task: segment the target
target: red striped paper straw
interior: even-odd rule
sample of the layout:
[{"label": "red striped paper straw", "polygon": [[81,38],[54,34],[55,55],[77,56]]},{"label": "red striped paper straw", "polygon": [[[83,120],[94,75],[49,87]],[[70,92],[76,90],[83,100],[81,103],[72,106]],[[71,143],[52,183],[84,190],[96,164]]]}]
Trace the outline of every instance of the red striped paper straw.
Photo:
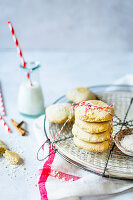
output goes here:
[{"label": "red striped paper straw", "polygon": [[[11,21],[8,21],[8,23],[12,36],[14,41],[19,55],[23,66],[25,68],[26,67],[26,63],[22,53],[22,50],[21,49],[17,38],[13,27]],[[30,77],[30,73],[28,73],[27,76],[28,80],[29,78],[30,84],[32,87],[32,83]]]},{"label": "red striped paper straw", "polygon": [[0,112],[1,116],[5,116],[5,110],[3,98],[2,93],[1,84],[0,86]]},{"label": "red striped paper straw", "polygon": [[26,63],[23,56],[19,43],[17,38],[13,27],[11,21],[8,21],[8,23],[12,36],[16,46],[18,52],[23,66],[25,68],[26,67]]},{"label": "red striped paper straw", "polygon": [[6,130],[7,132],[11,133],[12,131],[11,130],[8,126],[4,119],[3,119],[1,115],[0,116],[0,122]]}]

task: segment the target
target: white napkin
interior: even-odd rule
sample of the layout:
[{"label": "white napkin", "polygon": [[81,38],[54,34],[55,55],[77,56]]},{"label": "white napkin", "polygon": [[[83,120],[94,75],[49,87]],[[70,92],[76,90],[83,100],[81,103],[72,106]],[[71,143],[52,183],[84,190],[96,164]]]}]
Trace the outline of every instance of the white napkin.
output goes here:
[{"label": "white napkin", "polygon": [[[126,181],[111,179],[104,178],[89,172],[87,172],[76,167],[70,164],[63,159],[57,154],[56,153],[52,166],[54,169],[73,175],[81,177],[83,177],[77,180],[72,182],[68,182],[57,179],[53,177],[49,176],[46,183],[46,187],[48,199],[54,200],[59,199],[76,200],[80,199],[77,197],[85,196],[89,196],[89,199],[96,198],[100,198],[101,195],[109,195],[119,193],[133,187],[133,182],[131,181]],[[36,136],[37,141],[39,145],[42,145],[46,139],[45,136],[43,129],[44,117],[45,116],[41,116],[41,117],[35,120],[33,128]],[[133,75],[126,75],[126,76],[117,81],[116,84],[133,84]],[[48,151],[48,145],[46,145],[45,148],[44,154],[47,155]],[[44,162],[41,163],[44,164]]]},{"label": "white napkin", "polygon": [[116,84],[122,84],[133,85],[133,74],[128,74],[123,77],[119,79],[114,83]]}]

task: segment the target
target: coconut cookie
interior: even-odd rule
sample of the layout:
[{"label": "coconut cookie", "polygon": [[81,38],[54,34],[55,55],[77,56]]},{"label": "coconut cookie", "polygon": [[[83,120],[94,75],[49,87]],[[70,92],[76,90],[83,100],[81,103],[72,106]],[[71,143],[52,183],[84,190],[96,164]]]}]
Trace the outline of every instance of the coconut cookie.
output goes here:
[{"label": "coconut cookie", "polygon": [[3,141],[0,140],[0,155],[2,153],[3,154],[7,149],[8,151],[8,148]]},{"label": "coconut cookie", "polygon": [[79,106],[75,109],[76,117],[77,115],[79,119],[84,121],[93,122],[102,122],[112,120],[112,118],[114,115],[114,109],[111,107],[108,108],[108,105],[105,103],[101,101],[97,100],[89,100],[91,101],[86,101],[86,103],[90,103],[99,107],[106,107],[104,108],[108,111],[106,111],[102,109],[96,108],[89,108],[86,113],[86,108],[88,107],[84,106]]},{"label": "coconut cookie", "polygon": [[73,114],[71,121],[72,120],[74,119],[74,112],[72,110],[71,104],[67,103],[57,103],[59,104],[54,104],[46,108],[46,116],[50,122],[57,123],[64,123],[67,119],[71,117],[71,114]]},{"label": "coconut cookie", "polygon": [[76,115],[76,112],[75,114],[75,124],[79,127],[86,132],[88,132],[92,134],[104,132],[108,130],[111,126],[111,122],[110,121],[104,122],[88,122],[80,120]]},{"label": "coconut cookie", "polygon": [[9,160],[10,163],[16,165],[18,163],[19,159],[20,159],[19,154],[16,153],[12,151],[6,150],[4,154],[2,155],[8,160]]},{"label": "coconut cookie", "polygon": [[109,129],[106,131],[102,133],[96,134],[91,134],[86,132],[81,129],[75,124],[74,123],[72,130],[73,135],[77,137],[77,138],[86,142],[95,143],[102,142],[110,139],[110,133],[111,129]]},{"label": "coconut cookie", "polygon": [[75,88],[67,92],[66,97],[71,101],[77,103],[83,101],[89,100],[93,100],[97,98],[96,97],[88,88],[81,87],[79,88]]},{"label": "coconut cookie", "polygon": [[74,137],[74,142],[76,146],[87,151],[92,152],[102,152],[106,151],[109,147],[109,140],[99,143],[92,143],[86,142],[81,140],[76,137]]}]

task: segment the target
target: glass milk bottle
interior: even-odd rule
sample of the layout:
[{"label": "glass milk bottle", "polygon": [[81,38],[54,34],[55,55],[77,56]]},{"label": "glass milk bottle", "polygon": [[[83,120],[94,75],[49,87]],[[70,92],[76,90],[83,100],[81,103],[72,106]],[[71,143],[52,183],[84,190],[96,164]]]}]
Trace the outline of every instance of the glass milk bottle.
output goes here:
[{"label": "glass milk bottle", "polygon": [[[21,84],[19,89],[18,100],[18,109],[20,113],[21,114],[22,114],[29,117],[37,117],[44,113],[44,101],[40,83],[39,78],[39,72],[40,64],[37,62],[30,62],[29,64],[28,62],[25,69],[22,65],[20,65],[22,72],[22,73],[21,73],[24,78],[24,80]],[[24,71],[25,73],[24,75],[23,73]]]}]

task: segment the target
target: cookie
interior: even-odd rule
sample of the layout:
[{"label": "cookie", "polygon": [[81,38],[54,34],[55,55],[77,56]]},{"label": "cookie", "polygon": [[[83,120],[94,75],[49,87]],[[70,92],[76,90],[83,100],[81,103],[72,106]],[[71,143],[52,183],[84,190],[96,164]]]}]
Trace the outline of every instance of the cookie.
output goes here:
[{"label": "cookie", "polygon": [[46,116],[50,122],[55,123],[64,123],[67,119],[71,117],[72,112],[73,116],[71,120],[75,119],[74,118],[74,112],[73,112],[72,111],[72,108],[70,103],[57,103],[59,104],[54,104],[46,108]]},{"label": "cookie", "polygon": [[3,154],[7,149],[8,151],[8,148],[3,141],[0,140],[0,155],[2,153]]},{"label": "cookie", "polygon": [[74,123],[72,130],[73,135],[77,137],[77,138],[86,142],[92,143],[96,143],[105,141],[110,139],[110,133],[111,129],[109,129],[106,131],[102,133],[96,134],[91,134],[86,132],[81,129],[75,124]]},{"label": "cookie", "polygon": [[19,154],[16,153],[12,151],[6,150],[4,154],[2,155],[8,160],[9,160],[10,163],[16,165],[18,163],[19,159],[20,159]]},{"label": "cookie", "polygon": [[111,126],[110,121],[104,122],[88,122],[80,120],[76,115],[76,112],[75,114],[75,124],[85,131],[86,132],[88,132],[92,134],[104,132],[108,130],[110,126]]},{"label": "cookie", "polygon": [[91,92],[92,91],[87,88],[81,87],[79,88],[75,88],[67,92],[66,97],[71,101],[77,103],[82,101],[91,100],[92,100],[96,99],[96,96]]},{"label": "cookie", "polygon": [[[99,107],[105,107],[105,108],[107,111],[97,108],[89,108],[86,113],[86,108],[88,107],[84,106],[78,106],[75,110],[75,112],[79,119],[84,121],[93,122],[102,122],[112,120],[112,118],[114,115],[114,110],[111,106],[111,108],[108,108],[108,105],[105,103],[101,101],[97,100],[89,100],[91,101],[86,101],[86,103],[90,103]],[[110,112],[111,114],[107,113]]]},{"label": "cookie", "polygon": [[92,143],[86,142],[81,140],[76,137],[73,138],[75,139],[73,139],[76,146],[87,151],[92,152],[102,152],[106,151],[109,147],[109,140],[99,143]]}]

